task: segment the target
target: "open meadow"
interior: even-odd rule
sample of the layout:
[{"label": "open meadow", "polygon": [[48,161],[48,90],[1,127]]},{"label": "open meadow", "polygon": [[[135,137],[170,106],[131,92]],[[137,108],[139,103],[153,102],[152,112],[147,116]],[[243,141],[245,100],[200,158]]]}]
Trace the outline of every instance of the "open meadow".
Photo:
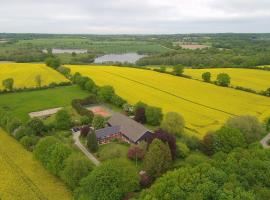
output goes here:
[{"label": "open meadow", "polygon": [[12,115],[20,118],[25,121],[29,119],[28,112],[38,111],[51,108],[69,106],[73,99],[86,97],[89,93],[80,89],[78,86],[63,86],[65,87],[60,87],[41,90],[35,91],[20,92],[16,93],[4,94],[0,95],[0,108],[10,111]]},{"label": "open meadow", "polygon": [[224,68],[204,69],[190,69],[186,68],[184,72],[184,74],[188,75],[195,79],[202,80],[202,73],[206,72],[210,72],[212,77],[211,78],[212,80],[216,80],[217,75],[220,73],[227,73],[231,78],[231,85],[235,86],[239,86],[252,89],[256,91],[260,91],[265,90],[270,87],[270,71],[251,69],[246,69],[228,68]]},{"label": "open meadow", "polygon": [[252,115],[257,117],[261,120],[270,115],[270,100],[269,98],[229,88],[225,88],[193,80],[147,70],[123,67],[101,66],[67,66],[71,69],[72,73],[79,72],[84,75],[91,77],[98,85],[111,85],[115,88],[116,92],[130,103],[134,104],[141,101],[153,106],[161,107],[165,113],[171,111],[180,113],[186,119],[186,127],[197,135],[201,137],[208,131],[214,130],[221,126],[229,117],[240,115]]},{"label": "open meadow", "polygon": [[53,82],[58,83],[62,82],[66,82],[70,81],[63,76],[63,75],[52,69],[44,64],[40,64],[20,63],[0,63],[0,89],[4,89],[2,83],[3,80],[9,78],[13,78],[14,80],[14,88],[35,87],[37,86],[36,80],[36,76],[40,74],[41,80],[41,86],[49,85],[49,84]]},{"label": "open meadow", "polygon": [[5,200],[68,200],[73,198],[70,192],[63,183],[44,169],[38,161],[34,160],[32,153],[27,151],[15,140],[9,136],[0,128],[0,192],[0,199]]}]

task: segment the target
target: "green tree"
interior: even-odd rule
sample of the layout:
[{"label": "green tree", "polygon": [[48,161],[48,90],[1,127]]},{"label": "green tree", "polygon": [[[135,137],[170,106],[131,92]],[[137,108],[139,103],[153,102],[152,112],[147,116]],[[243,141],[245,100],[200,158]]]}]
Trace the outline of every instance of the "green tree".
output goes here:
[{"label": "green tree", "polygon": [[8,120],[7,127],[8,132],[11,134],[13,134],[14,131],[22,125],[22,123],[20,119],[16,118],[10,118],[12,119]]},{"label": "green tree", "polygon": [[111,102],[112,97],[115,95],[114,88],[111,86],[107,86],[109,85],[105,86],[104,86],[99,89],[98,94],[99,99],[104,102]]},{"label": "green tree", "polygon": [[87,136],[87,145],[88,149],[92,152],[97,152],[98,150],[98,143],[95,131],[90,131],[90,132]]},{"label": "green tree", "polygon": [[37,87],[41,87],[42,83],[42,80],[41,75],[36,75],[35,79],[36,85]]},{"label": "green tree", "polygon": [[106,119],[100,115],[95,115],[92,122],[92,126],[93,126],[95,130],[97,130],[105,127],[106,121]]},{"label": "green tree", "polygon": [[52,151],[53,151],[55,146],[60,142],[59,140],[52,136],[49,136],[42,138],[37,144],[34,149],[34,152],[35,158],[41,162],[45,168],[48,168],[49,165],[51,161],[50,162]]},{"label": "green tree", "polygon": [[183,75],[184,71],[184,66],[182,65],[177,65],[173,67],[173,72],[172,73],[177,76],[179,76]]},{"label": "green tree", "polygon": [[202,75],[202,79],[206,82],[211,82],[211,73],[209,72],[204,72]]},{"label": "green tree", "polygon": [[91,124],[92,120],[93,119],[87,116],[83,116],[80,118],[81,124],[82,125],[87,125]]},{"label": "green tree", "polygon": [[142,200],[152,200],[156,199],[173,200],[189,200],[194,199],[198,200],[211,199],[215,199],[216,191],[218,187],[218,183],[222,182],[226,178],[226,174],[219,170],[214,168],[207,164],[202,164],[195,167],[182,167],[173,171],[167,173],[156,181],[150,188],[142,192],[140,198]]},{"label": "green tree", "polygon": [[217,85],[224,86],[224,87],[228,87],[230,85],[231,79],[229,75],[225,73],[221,73],[217,75]]},{"label": "green tree", "polygon": [[173,112],[169,112],[164,116],[163,120],[161,124],[161,128],[171,134],[178,135],[179,135],[183,134],[184,130],[185,124],[183,117],[177,113]]},{"label": "green tree", "polygon": [[72,126],[72,123],[71,118],[67,110],[61,109],[63,110],[58,111],[55,116],[55,124],[57,129],[67,130],[68,129]]},{"label": "green tree", "polygon": [[154,125],[159,125],[161,122],[163,116],[161,108],[149,106],[147,106],[145,112],[146,120],[148,124],[152,125],[156,126]]},{"label": "green tree", "polygon": [[34,146],[36,145],[39,139],[37,136],[32,136],[34,135],[30,136],[27,135],[23,137],[19,140],[22,145],[29,151],[33,151]]},{"label": "green tree", "polygon": [[181,142],[177,142],[176,145],[177,145],[176,154],[178,158],[183,158],[181,159],[185,158],[189,155],[190,151],[190,150],[185,143]]},{"label": "green tree", "polygon": [[233,128],[238,129],[243,133],[248,144],[255,142],[262,138],[263,132],[264,132],[262,124],[260,123],[256,117],[250,116],[238,116],[231,118],[226,122],[226,126]]},{"label": "green tree", "polygon": [[36,117],[31,119],[27,122],[26,126],[32,129],[35,135],[40,136],[44,135],[45,130],[46,132],[46,127],[41,119],[40,119]]},{"label": "green tree", "polygon": [[6,90],[11,91],[13,90],[14,80],[13,78],[8,78],[4,80],[3,79],[2,84],[3,86]]},{"label": "green tree", "polygon": [[86,199],[97,200],[116,200],[123,199],[127,193],[132,192],[138,189],[139,185],[139,178],[137,170],[129,161],[121,159],[113,159],[115,160],[110,160],[103,163],[99,166],[94,169],[86,178],[82,179],[81,183],[81,187],[76,191],[76,195],[77,199],[86,200]]},{"label": "green tree", "polygon": [[170,168],[172,161],[171,153],[169,147],[167,143],[165,145],[161,140],[157,139],[154,139],[152,143],[150,144],[148,152],[146,153],[143,165],[144,165],[144,168],[148,175],[149,175],[153,178],[156,178],[160,176],[164,173]]},{"label": "green tree", "polygon": [[245,147],[246,145],[245,137],[241,131],[237,129],[226,127],[221,127],[214,135],[214,148],[215,152],[222,151],[226,153],[227,153],[233,150],[234,148],[239,147]]},{"label": "green tree", "polygon": [[84,87],[87,91],[92,92],[93,92],[96,86],[94,81],[91,79],[89,79],[89,80],[85,82]]},{"label": "green tree", "polygon": [[65,160],[64,164],[64,168],[62,172],[61,173],[61,178],[70,188],[74,190],[75,188],[79,186],[80,180],[88,175],[92,169],[92,166],[89,160],[85,157],[78,154],[72,154]]},{"label": "green tree", "polygon": [[56,175],[60,176],[60,172],[64,169],[64,163],[65,159],[67,159],[71,153],[71,149],[67,146],[61,143],[57,143],[53,148],[50,155],[49,162],[47,166],[48,169],[55,175]]},{"label": "green tree", "polygon": [[45,61],[46,65],[55,69],[56,69],[61,66],[61,62],[59,58],[52,57],[48,57]]}]

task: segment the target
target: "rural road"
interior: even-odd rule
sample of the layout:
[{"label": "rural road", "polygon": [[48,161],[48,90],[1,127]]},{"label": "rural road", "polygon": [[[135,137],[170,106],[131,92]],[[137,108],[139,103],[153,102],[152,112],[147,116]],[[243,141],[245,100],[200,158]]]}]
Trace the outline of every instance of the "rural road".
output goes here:
[{"label": "rural road", "polygon": [[270,148],[270,144],[269,146],[268,142],[270,139],[270,133],[264,137],[260,142],[264,148]]},{"label": "rural road", "polygon": [[94,155],[89,152],[81,143],[79,139],[80,133],[80,131],[76,131],[78,132],[73,133],[74,144],[91,160],[89,161],[92,161],[97,167],[100,163],[100,161],[95,158]]}]

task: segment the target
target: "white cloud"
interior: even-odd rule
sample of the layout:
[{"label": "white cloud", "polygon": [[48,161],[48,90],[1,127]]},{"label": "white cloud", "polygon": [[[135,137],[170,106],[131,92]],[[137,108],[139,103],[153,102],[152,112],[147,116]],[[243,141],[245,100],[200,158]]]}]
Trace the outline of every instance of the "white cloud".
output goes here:
[{"label": "white cloud", "polygon": [[150,33],[179,33],[202,32],[270,32],[270,0],[97,0],[78,0],[74,1],[64,0],[0,0],[0,32],[34,32],[57,33]]}]

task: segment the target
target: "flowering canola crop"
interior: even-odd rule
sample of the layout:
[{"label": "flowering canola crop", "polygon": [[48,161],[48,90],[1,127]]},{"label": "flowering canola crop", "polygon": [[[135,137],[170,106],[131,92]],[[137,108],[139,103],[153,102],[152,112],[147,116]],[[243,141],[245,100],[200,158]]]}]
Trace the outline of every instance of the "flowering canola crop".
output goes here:
[{"label": "flowering canola crop", "polygon": [[72,199],[71,193],[67,190],[63,183],[62,183],[56,178],[44,169],[39,162],[34,159],[31,153],[27,151],[17,142],[9,136],[0,128],[0,198],[4,200],[5,199],[16,200],[57,200],[61,199],[66,200]]},{"label": "flowering canola crop", "polygon": [[235,86],[239,86],[252,89],[256,91],[260,91],[265,90],[270,87],[270,71],[261,70],[253,69],[247,69],[227,68],[216,68],[214,69],[186,69],[184,70],[184,74],[188,75],[195,79],[202,80],[202,73],[206,72],[210,72],[212,77],[211,76],[212,81],[216,80],[217,75],[220,73],[228,73],[231,78],[231,85]]},{"label": "flowering canola crop", "polygon": [[35,87],[37,86],[36,80],[35,80],[37,75],[41,76],[41,86],[48,85],[53,82],[57,83],[62,82],[68,82],[68,78],[67,80],[63,75],[52,69],[44,64],[40,64],[18,63],[1,63],[0,66],[0,89],[4,89],[2,82],[5,79],[9,78],[13,78],[14,82],[14,88]]},{"label": "flowering canola crop", "polygon": [[99,85],[110,85],[114,87],[117,94],[126,99],[129,103],[134,104],[139,101],[142,101],[153,106],[161,107],[165,113],[172,111],[180,113],[185,119],[187,128],[200,137],[204,135],[207,131],[214,130],[221,126],[228,118],[238,115],[252,115],[257,117],[262,120],[270,115],[270,98],[228,88],[225,88],[190,79],[183,78],[147,70],[123,67],[103,66],[68,66],[72,73],[79,72],[83,75],[89,76]]}]

